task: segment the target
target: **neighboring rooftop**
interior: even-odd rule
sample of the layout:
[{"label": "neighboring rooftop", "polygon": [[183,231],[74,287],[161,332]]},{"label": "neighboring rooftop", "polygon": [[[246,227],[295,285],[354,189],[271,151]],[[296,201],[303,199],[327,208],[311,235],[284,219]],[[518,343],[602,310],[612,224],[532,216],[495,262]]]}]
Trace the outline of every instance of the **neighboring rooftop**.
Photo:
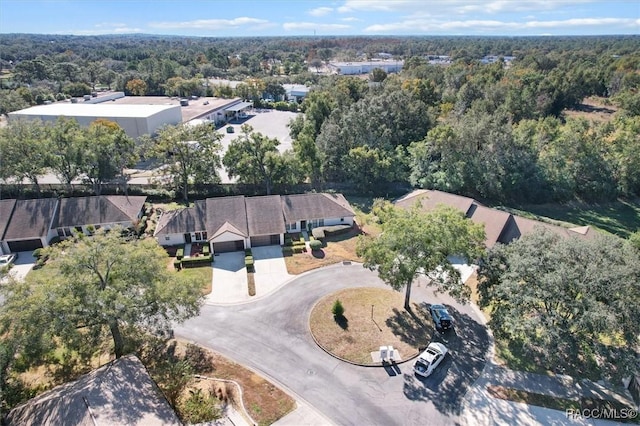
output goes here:
[{"label": "neighboring rooftop", "polygon": [[[48,198],[44,199],[16,200],[10,220],[5,230],[4,237],[0,236],[3,240],[15,240],[31,238],[40,238],[46,236],[48,232],[50,224],[54,216],[58,200],[55,198]],[[4,222],[4,216],[1,221]]]},{"label": "neighboring rooftop", "polygon": [[180,421],[138,358],[130,355],[118,359],[95,370],[81,377],[77,380],[57,387],[38,396],[11,410],[7,417],[7,425],[29,425],[48,426],[67,425],[84,426],[107,425],[131,425],[150,426],[181,425]]},{"label": "neighboring rooftop", "polygon": [[116,103],[116,101],[106,103],[89,104],[79,103],[68,103],[62,102],[45,105],[38,105],[18,111],[11,112],[8,116],[55,116],[90,117],[101,117],[105,118],[118,117],[128,117],[132,118],[145,117],[150,117],[156,114],[176,106],[170,104],[162,105],[130,105],[126,109]]},{"label": "neighboring rooftop", "polygon": [[60,200],[59,211],[52,228],[75,226],[79,224],[99,224],[135,221],[144,205],[146,198],[145,196],[126,196],[109,195],[105,196],[97,196],[64,198]]},{"label": "neighboring rooftop", "polygon": [[408,209],[419,204],[421,210],[426,212],[433,211],[439,204],[452,207],[460,211],[468,218],[473,221],[484,225],[486,238],[485,244],[489,249],[499,242],[507,244],[516,239],[533,232],[537,228],[544,228],[564,237],[573,236],[585,238],[592,238],[594,234],[593,230],[588,226],[568,228],[518,216],[501,210],[486,207],[471,198],[448,193],[442,191],[417,189],[395,200],[394,204],[401,208]]},{"label": "neighboring rooftop", "polygon": [[282,202],[285,220],[288,223],[293,223],[299,220],[318,218],[355,216],[354,212],[347,201],[342,194],[312,193],[305,194],[287,195],[282,196]]},{"label": "neighboring rooftop", "polygon": [[[196,99],[188,99],[188,105],[181,107],[182,121],[187,122],[193,119],[202,117],[218,109],[223,108],[227,105],[231,105],[240,101],[240,98],[226,99],[211,97],[199,97]],[[110,104],[118,105],[145,106],[162,105],[181,106],[180,102],[182,98],[162,96],[127,96],[110,102]]]}]

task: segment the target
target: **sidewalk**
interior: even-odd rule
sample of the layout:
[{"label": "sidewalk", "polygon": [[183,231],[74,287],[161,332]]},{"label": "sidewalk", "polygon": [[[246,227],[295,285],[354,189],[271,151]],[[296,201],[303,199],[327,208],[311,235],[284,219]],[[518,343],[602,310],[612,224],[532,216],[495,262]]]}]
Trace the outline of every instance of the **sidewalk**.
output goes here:
[{"label": "sidewalk", "polygon": [[570,376],[562,375],[551,376],[511,370],[488,361],[483,372],[476,382],[470,388],[463,401],[463,412],[461,416],[462,424],[469,425],[509,425],[514,424],[529,425],[613,425],[622,423],[606,420],[582,418],[572,418],[562,411],[494,398],[486,390],[487,385],[497,385],[520,390],[562,398],[578,400],[582,397],[601,399],[612,399],[629,403],[628,398],[589,380],[577,381]]}]

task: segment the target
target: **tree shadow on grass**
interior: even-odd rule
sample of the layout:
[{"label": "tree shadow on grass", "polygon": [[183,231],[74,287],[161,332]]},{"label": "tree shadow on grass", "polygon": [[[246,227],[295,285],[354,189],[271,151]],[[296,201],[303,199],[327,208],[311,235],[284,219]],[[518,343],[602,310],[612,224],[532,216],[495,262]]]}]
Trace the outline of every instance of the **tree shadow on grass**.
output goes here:
[{"label": "tree shadow on grass", "polygon": [[344,331],[348,330],[348,319],[343,315],[338,315],[340,316],[334,315],[334,320]]},{"label": "tree shadow on grass", "polygon": [[427,346],[433,332],[433,328],[428,311],[422,309],[415,304],[410,311],[404,310],[393,309],[393,314],[385,320],[386,326],[390,328],[393,333],[403,342],[420,349]]}]

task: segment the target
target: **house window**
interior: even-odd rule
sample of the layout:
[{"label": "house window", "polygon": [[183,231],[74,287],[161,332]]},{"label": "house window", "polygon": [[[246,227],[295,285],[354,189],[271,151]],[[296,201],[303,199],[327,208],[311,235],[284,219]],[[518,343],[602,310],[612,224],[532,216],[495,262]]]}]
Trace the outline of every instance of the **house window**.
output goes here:
[{"label": "house window", "polygon": [[65,236],[64,231],[64,229],[62,228],[57,228],[57,233],[58,237],[63,237]]},{"label": "house window", "polygon": [[341,218],[340,221],[343,222],[344,222],[344,218]]},{"label": "house window", "polygon": [[197,241],[199,241],[203,238],[201,238],[202,236],[200,232],[196,232],[195,235],[195,240]]},{"label": "house window", "polygon": [[170,241],[171,239],[171,237],[167,235],[165,237],[165,241]]},{"label": "house window", "polygon": [[64,232],[65,236],[70,237],[74,236],[73,235],[73,234],[70,229],[71,228],[64,228]]},{"label": "house window", "polygon": [[101,225],[95,225],[95,230],[97,230],[101,228]]},{"label": "house window", "polygon": [[78,233],[83,233],[83,230],[81,226],[76,226],[75,229]]},{"label": "house window", "polygon": [[202,232],[202,240],[207,240],[208,238],[206,230],[205,232]]}]

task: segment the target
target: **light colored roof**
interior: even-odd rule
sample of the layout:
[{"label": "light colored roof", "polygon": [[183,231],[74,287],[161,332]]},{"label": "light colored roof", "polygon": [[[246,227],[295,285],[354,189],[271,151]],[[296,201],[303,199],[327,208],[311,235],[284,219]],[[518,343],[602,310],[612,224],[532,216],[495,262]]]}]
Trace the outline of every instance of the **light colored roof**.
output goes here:
[{"label": "light colored roof", "polygon": [[83,117],[101,117],[105,118],[122,117],[132,118],[143,117],[149,117],[169,109],[179,108],[179,106],[173,105],[124,105],[113,102],[90,104],[55,103],[48,105],[40,105],[9,113],[10,116],[54,116]]},{"label": "light colored roof", "polygon": [[180,421],[149,375],[143,364],[133,354],[118,359],[87,374],[75,381],[57,387],[38,396],[11,410],[7,418],[9,425],[55,426],[60,425],[93,426],[98,425],[138,425],[142,426],[181,425]]},{"label": "light colored roof", "polygon": [[480,205],[474,199],[445,192],[436,190],[427,190],[419,189],[411,192],[400,198],[395,200],[394,204],[402,208],[411,208],[419,201],[421,206],[421,210],[428,212],[433,210],[439,205],[444,205],[456,208],[467,216],[472,205]]},{"label": "light colored roof", "polygon": [[253,106],[253,102],[240,102],[238,103],[233,105],[229,107],[223,108],[226,110],[224,111],[237,112],[249,108]]}]

